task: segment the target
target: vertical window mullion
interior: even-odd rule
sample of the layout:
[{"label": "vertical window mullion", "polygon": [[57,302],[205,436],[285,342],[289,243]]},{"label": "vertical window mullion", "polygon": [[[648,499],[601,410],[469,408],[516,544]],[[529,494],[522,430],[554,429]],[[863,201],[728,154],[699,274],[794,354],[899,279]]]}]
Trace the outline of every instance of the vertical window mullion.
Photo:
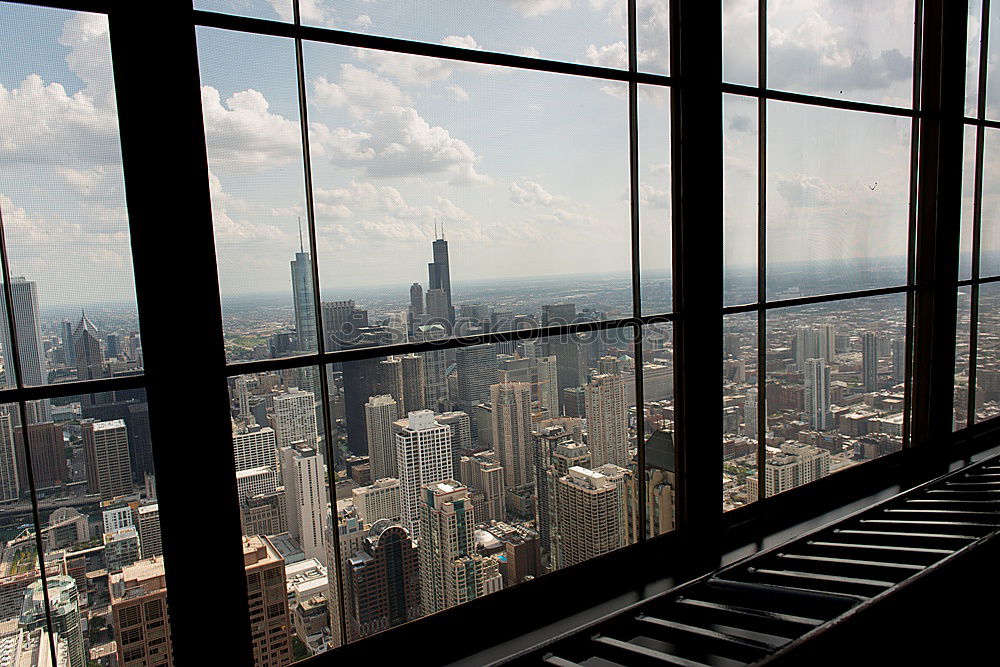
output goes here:
[{"label": "vertical window mullion", "polygon": [[767,360],[766,262],[766,249],[767,233],[766,229],[767,103],[766,91],[767,79],[767,0],[758,0],[758,94],[758,117],[757,176],[758,181],[757,234],[757,386],[758,390],[756,455],[757,459],[758,501],[766,497],[766,454],[767,420],[766,372]]}]

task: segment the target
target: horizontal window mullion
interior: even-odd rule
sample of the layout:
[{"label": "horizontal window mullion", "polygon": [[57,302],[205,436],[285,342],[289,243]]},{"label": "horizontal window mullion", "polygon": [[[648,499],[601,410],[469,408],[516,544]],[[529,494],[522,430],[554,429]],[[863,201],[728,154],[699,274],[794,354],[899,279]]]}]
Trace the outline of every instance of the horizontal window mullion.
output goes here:
[{"label": "horizontal window mullion", "polygon": [[148,383],[148,377],[143,374],[132,376],[60,383],[0,390],[0,402],[30,401],[65,397],[70,396],[144,388]]},{"label": "horizontal window mullion", "polygon": [[[816,95],[769,89],[763,90],[759,87],[740,84],[722,83],[720,92],[749,97],[764,97],[765,99],[814,106],[872,113],[902,117],[928,117],[928,114],[909,108],[843,100]],[[678,81],[678,85],[683,83]]]}]

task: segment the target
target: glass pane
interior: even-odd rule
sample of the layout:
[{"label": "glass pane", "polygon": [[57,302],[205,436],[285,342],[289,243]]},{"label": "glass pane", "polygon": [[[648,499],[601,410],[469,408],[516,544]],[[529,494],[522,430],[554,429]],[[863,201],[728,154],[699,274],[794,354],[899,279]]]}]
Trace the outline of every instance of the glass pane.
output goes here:
[{"label": "glass pane", "polygon": [[639,187],[641,298],[643,315],[669,313],[672,309],[672,229],[671,194],[669,89],[651,86],[639,86],[638,110],[639,126],[639,161],[640,183]]},{"label": "glass pane", "polygon": [[[239,16],[288,22],[293,22],[293,0],[194,0],[194,9],[203,10]],[[313,3],[309,0],[301,0],[302,11],[306,12]]]},{"label": "glass pane", "polygon": [[[311,286],[311,264],[305,216],[304,180],[293,40],[202,28],[197,31],[202,88],[202,95],[227,357],[229,361],[287,357],[317,351],[315,311]],[[254,53],[250,63],[233,55]]]},{"label": "glass pane", "polygon": [[[904,386],[900,379],[905,369],[905,295],[890,295],[771,310],[767,314],[767,355],[766,386],[768,418],[767,435],[766,495],[773,495],[858,464],[902,449]],[[753,476],[749,478],[749,493],[753,498],[758,480]]]},{"label": "glass pane", "polygon": [[[418,337],[419,327],[439,325],[457,334],[516,328],[519,317],[530,322],[547,303],[573,302],[578,311],[565,321],[632,316],[626,85],[584,78],[479,66],[456,67],[445,61],[415,56],[393,56],[418,74],[406,80],[380,66],[377,53],[308,42],[305,46],[306,77],[310,88],[311,147],[316,203],[319,264],[325,310],[367,310],[368,323],[387,322],[394,342]],[[439,67],[454,70],[447,81],[433,76]]]},{"label": "glass pane", "polygon": [[[607,0],[577,3],[566,0],[513,0],[509,2],[430,2],[418,0],[392,0],[376,3],[365,0],[308,0],[301,5],[303,24],[465,48],[480,49],[548,59],[627,69],[627,15],[625,0]],[[667,62],[668,48],[662,35],[666,34],[666,0],[640,0],[639,5],[639,24],[646,38],[640,42],[640,56],[652,66]],[[377,57],[389,69],[399,62],[394,54],[384,54]],[[447,79],[447,72],[441,71],[436,76]]]},{"label": "glass pane", "polygon": [[905,284],[908,224],[910,119],[776,102],[768,103],[767,188],[767,293],[770,300]]},{"label": "glass pane", "polygon": [[[56,637],[66,645],[70,666],[117,660],[117,664],[165,664],[172,659],[162,541],[145,393],[140,389],[52,399],[52,419],[43,419],[29,402],[27,434],[34,482],[38,498],[46,565],[56,567],[55,575],[48,577],[49,604]],[[45,616],[40,583],[25,593],[25,609],[29,608],[29,594],[34,593],[33,621],[44,628]],[[28,479],[26,462],[18,461],[18,479]],[[21,429],[15,435],[18,448],[24,448]]]},{"label": "glass pane", "polygon": [[723,78],[725,82],[756,86],[758,81],[758,0],[723,0]]},{"label": "glass pane", "polygon": [[913,47],[915,8],[913,1],[900,0],[893,2],[865,3],[772,3],[768,8],[768,59],[767,84],[770,88],[856,101],[910,107],[912,97]]},{"label": "glass pane", "polygon": [[[6,236],[17,339],[24,385],[135,374],[142,364],[109,40],[107,16],[0,3],[0,211]],[[6,312],[0,311],[0,339],[7,385],[14,385],[14,367]]]},{"label": "glass pane", "polygon": [[981,212],[980,251],[980,277],[988,277],[1000,275],[1000,179],[1000,130],[992,128],[982,128],[985,134],[983,164],[983,186]]},{"label": "glass pane", "polygon": [[978,333],[977,343],[976,370],[977,375],[975,393],[976,407],[975,418],[977,423],[1000,415],[1000,283],[981,284],[979,296]]},{"label": "glass pane", "polygon": [[757,449],[760,413],[757,368],[757,313],[725,315],[723,321],[723,403],[722,407],[723,435],[723,510],[727,511],[757,500],[756,495],[748,496],[747,479],[757,471]]},{"label": "glass pane", "polygon": [[972,278],[972,264],[975,188],[976,135],[977,128],[973,126],[966,126],[964,136],[962,209],[961,210],[960,241],[959,270],[959,280],[966,280]]},{"label": "glass pane", "polygon": [[[671,323],[643,326],[643,376],[644,428],[647,520],[646,537],[654,537],[672,531],[676,525],[676,501],[677,485],[676,454],[674,446],[674,382],[673,327]],[[614,366],[613,358],[605,357],[599,362]],[[630,429],[636,426],[630,422]]]},{"label": "glass pane", "polygon": [[724,281],[723,292],[724,306],[757,302],[758,200],[758,142],[759,132],[757,99],[731,95],[723,95],[724,124],[723,145],[724,157],[723,185],[724,199]]},{"label": "glass pane", "polygon": [[982,0],[969,0],[969,7],[967,42],[966,89],[966,100],[965,115],[972,117],[978,117],[979,85],[979,73],[982,39]]},{"label": "glass pane", "polygon": [[993,120],[1000,118],[1000,94],[994,81],[997,66],[1000,65],[1000,31],[994,28],[1000,24],[1000,6],[991,3],[989,14],[989,33],[987,54],[988,60],[986,90],[986,118]]},{"label": "glass pane", "polygon": [[[971,309],[971,287],[962,287],[958,288],[957,307],[956,354],[953,430],[958,430],[966,427],[968,418],[970,359]],[[980,399],[979,392],[976,392],[976,399]]]}]

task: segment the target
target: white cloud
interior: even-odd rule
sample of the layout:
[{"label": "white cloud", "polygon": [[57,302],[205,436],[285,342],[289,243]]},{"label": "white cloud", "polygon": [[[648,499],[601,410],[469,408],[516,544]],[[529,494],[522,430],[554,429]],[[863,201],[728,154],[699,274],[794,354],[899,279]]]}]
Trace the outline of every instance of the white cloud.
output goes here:
[{"label": "white cloud", "polygon": [[[355,53],[359,61],[371,61],[380,73],[388,75],[405,84],[427,84],[448,79],[454,71],[461,69],[471,70],[480,66],[452,61],[390,52],[370,51],[359,49]],[[471,35],[462,36],[450,35],[441,40],[442,44],[453,47],[477,50],[482,48]]]},{"label": "white cloud", "polygon": [[61,178],[75,191],[80,195],[87,196],[93,194],[98,187],[105,179],[108,170],[103,166],[98,166],[87,169],[76,169],[60,165],[55,167],[57,175]]},{"label": "white cloud", "polygon": [[334,107],[346,106],[355,115],[359,117],[381,108],[407,104],[410,100],[395,84],[373,72],[348,63],[340,66],[339,83],[332,83],[324,76],[320,76],[314,83],[314,100],[317,104]]},{"label": "white cloud", "polygon": [[530,46],[526,46],[519,51],[519,55],[527,57],[536,58],[540,57],[540,53],[537,48]]},{"label": "white cloud", "polygon": [[298,123],[270,111],[268,102],[262,93],[252,89],[235,93],[222,104],[219,91],[210,86],[202,86],[202,106],[210,161],[215,165],[243,170],[248,169],[257,170],[286,165],[296,160],[301,160],[301,139]]},{"label": "white cloud", "polygon": [[512,5],[523,15],[529,17],[539,16],[554,11],[565,9],[569,9],[572,5],[571,0],[506,0]]},{"label": "white cloud", "polygon": [[538,183],[524,179],[520,185],[515,182],[511,183],[510,188],[510,201],[520,206],[552,206],[558,204],[562,204],[568,201],[566,197],[560,196],[554,196]]},{"label": "white cloud", "polygon": [[[330,4],[324,0],[299,0],[301,20],[303,24],[327,27],[336,27],[335,12],[326,5]],[[292,0],[269,0],[271,7],[282,21],[292,22],[294,18]]]},{"label": "white cloud", "polygon": [[71,49],[66,58],[67,65],[85,84],[86,94],[96,100],[99,105],[109,108],[114,108],[114,90],[109,37],[108,19],[106,15],[78,12],[65,22],[58,42]]},{"label": "white cloud", "polygon": [[587,59],[592,65],[614,68],[628,68],[628,53],[626,45],[621,41],[619,41],[599,48],[592,44],[587,47],[586,52]]},{"label": "white cloud", "polygon": [[354,23],[356,26],[364,28],[372,26],[372,20],[370,16],[366,14],[361,14],[355,19]]},{"label": "white cloud", "polygon": [[[209,177],[213,219],[216,241],[224,245],[237,245],[244,251],[248,242],[272,242],[284,240],[286,236],[279,227],[273,224],[252,222],[247,216],[255,211],[251,205],[235,196],[225,192],[219,179],[215,174],[210,172]],[[256,210],[258,214],[267,212],[263,210]]]},{"label": "white cloud", "polygon": [[646,183],[640,183],[639,189],[640,199],[640,204],[655,208],[666,209],[670,207],[670,194],[669,190],[656,188],[656,187]]},{"label": "white cloud", "polygon": [[452,92],[457,102],[463,102],[467,101],[471,98],[468,93],[465,89],[457,85],[452,86],[448,86],[448,90]]}]

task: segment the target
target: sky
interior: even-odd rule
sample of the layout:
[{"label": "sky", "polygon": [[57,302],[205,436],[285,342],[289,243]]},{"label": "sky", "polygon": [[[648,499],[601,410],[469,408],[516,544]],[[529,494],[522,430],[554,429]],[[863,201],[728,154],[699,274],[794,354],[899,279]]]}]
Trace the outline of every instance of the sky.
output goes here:
[{"label": "sky", "polygon": [[[304,60],[319,269],[324,298],[350,298],[360,286],[426,282],[435,223],[443,223],[450,247],[453,281],[479,282],[521,275],[627,273],[630,269],[628,198],[628,116],[625,84],[580,77],[488,67],[306,42]],[[8,230],[12,271],[38,281],[43,303],[58,304],[134,298],[106,21],[99,16],[0,3],[0,205]],[[299,244],[298,219],[306,219],[300,120],[292,40],[199,29],[198,42],[220,280],[225,295],[291,291],[289,263]],[[906,255],[910,130],[907,120],[774,102],[767,106],[767,250],[769,267],[792,261],[814,261],[850,290],[858,283],[857,258]],[[385,0],[302,0],[303,22],[368,33],[620,68],[626,67],[624,3],[616,0],[511,0],[444,2]],[[908,107],[912,84],[913,0],[777,0],[769,4],[768,84],[776,89]],[[639,95],[641,266],[650,273],[668,270],[670,253],[669,90],[643,85]],[[724,101],[726,263],[730,268],[752,266],[756,256],[758,118],[756,101],[726,95]],[[725,1],[725,79],[756,85],[756,2]],[[639,0],[639,64],[646,71],[668,74],[666,0]],[[197,0],[197,8],[289,21],[291,6],[282,0]],[[1000,246],[998,191],[988,179],[983,238],[987,248]],[[1000,130],[987,135],[987,172],[1000,173]],[[1000,84],[988,79],[987,115],[1000,117]],[[902,258],[897,273],[878,276],[892,284],[902,280]]]}]

